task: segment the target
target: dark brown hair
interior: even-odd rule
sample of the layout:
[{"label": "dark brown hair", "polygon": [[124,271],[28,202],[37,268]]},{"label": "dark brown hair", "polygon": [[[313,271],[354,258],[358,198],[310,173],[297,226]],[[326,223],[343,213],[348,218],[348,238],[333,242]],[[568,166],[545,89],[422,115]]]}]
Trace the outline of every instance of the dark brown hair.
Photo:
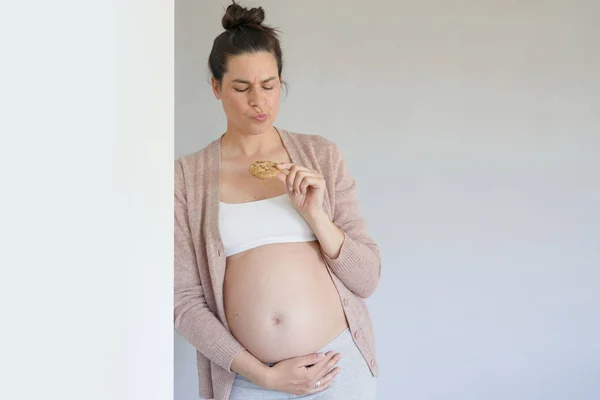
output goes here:
[{"label": "dark brown hair", "polygon": [[277,62],[279,78],[281,77],[283,65],[282,54],[277,30],[269,26],[263,24],[265,14],[262,7],[247,9],[234,2],[227,8],[221,22],[225,31],[215,38],[209,58],[208,65],[213,77],[221,84],[223,76],[227,71],[227,65],[228,57],[245,53],[265,51],[273,54]]}]

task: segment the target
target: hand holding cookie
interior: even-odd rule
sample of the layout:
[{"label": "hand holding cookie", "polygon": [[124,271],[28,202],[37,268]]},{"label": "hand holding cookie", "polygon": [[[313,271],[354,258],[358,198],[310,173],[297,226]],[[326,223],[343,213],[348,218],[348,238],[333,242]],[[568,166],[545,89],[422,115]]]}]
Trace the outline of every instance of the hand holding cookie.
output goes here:
[{"label": "hand holding cookie", "polygon": [[297,209],[309,223],[324,215],[323,204],[325,189],[325,181],[322,175],[316,171],[290,163],[276,164],[276,168],[282,172],[276,176],[279,180],[286,185],[288,192],[293,203]]}]

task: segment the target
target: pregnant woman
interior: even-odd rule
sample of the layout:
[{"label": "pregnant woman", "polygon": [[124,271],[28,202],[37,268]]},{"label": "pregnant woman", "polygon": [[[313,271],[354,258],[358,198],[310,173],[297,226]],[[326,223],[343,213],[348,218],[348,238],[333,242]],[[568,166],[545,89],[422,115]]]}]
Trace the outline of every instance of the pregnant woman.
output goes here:
[{"label": "pregnant woman", "polygon": [[[181,158],[175,162],[175,285],[174,314],[176,330],[196,348],[201,398],[211,399],[311,399],[370,400],[375,398],[377,369],[372,323],[364,300],[373,293],[378,283],[381,269],[378,247],[369,236],[357,205],[355,185],[335,144],[320,136],[289,132],[274,126],[279,107],[282,84],[282,53],[276,31],[263,24],[263,8],[246,9],[234,3],[227,8],[222,21],[225,31],[215,39],[209,58],[214,96],[221,101],[227,120],[226,132],[199,152]],[[258,160],[274,160],[277,169],[271,179],[260,179],[249,173],[249,166]]]}]

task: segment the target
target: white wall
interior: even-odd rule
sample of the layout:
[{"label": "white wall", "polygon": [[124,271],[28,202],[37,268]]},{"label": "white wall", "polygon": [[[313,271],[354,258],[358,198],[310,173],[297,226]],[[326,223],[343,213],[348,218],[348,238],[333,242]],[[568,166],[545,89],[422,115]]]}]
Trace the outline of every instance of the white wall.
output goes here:
[{"label": "white wall", "polygon": [[[372,1],[262,1],[269,22],[283,29],[284,73],[290,89],[277,123],[290,131],[322,134],[339,144],[359,185],[362,210],[383,253],[384,271],[380,286],[369,302],[375,328],[381,373],[378,399],[445,400],[517,399],[572,400],[600,398],[600,79],[600,29],[594,26],[600,15],[599,1]],[[206,62],[214,37],[222,31],[220,23],[226,1],[176,0],[176,157],[200,149],[224,131],[226,117],[209,89]],[[177,336],[175,344],[175,400],[197,399],[195,361],[192,347]]]},{"label": "white wall", "polygon": [[2,185],[0,203],[0,400],[165,400],[173,398],[173,200],[174,4],[163,1],[108,0],[103,1],[60,0],[44,1],[0,1],[0,181]]}]

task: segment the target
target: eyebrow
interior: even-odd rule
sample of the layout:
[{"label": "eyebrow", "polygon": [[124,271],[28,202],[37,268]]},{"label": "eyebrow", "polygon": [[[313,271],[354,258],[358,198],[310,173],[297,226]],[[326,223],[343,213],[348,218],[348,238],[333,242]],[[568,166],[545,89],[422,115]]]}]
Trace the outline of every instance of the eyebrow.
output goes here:
[{"label": "eyebrow", "polygon": [[[239,79],[233,79],[232,82],[245,84],[250,85],[251,83],[250,81]],[[277,79],[276,75],[266,79],[260,82],[262,83],[266,83],[271,81]]]}]

